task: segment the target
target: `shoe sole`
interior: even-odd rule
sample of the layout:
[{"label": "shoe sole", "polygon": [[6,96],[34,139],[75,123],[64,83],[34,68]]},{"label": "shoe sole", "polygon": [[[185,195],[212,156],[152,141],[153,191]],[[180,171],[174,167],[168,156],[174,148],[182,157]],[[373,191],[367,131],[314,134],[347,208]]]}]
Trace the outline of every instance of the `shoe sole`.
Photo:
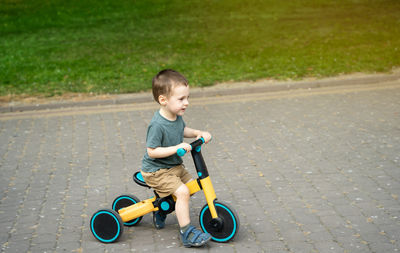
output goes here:
[{"label": "shoe sole", "polygon": [[211,238],[210,236],[207,240],[203,241],[200,243],[190,244],[192,243],[184,245],[183,243],[184,247],[188,248],[193,247],[200,247],[204,245],[210,241],[211,239]]}]

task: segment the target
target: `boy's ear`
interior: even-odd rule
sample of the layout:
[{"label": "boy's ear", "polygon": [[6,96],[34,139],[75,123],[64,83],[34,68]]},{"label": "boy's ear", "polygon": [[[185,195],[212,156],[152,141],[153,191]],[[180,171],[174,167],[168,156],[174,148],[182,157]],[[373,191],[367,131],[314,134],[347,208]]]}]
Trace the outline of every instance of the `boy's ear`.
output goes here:
[{"label": "boy's ear", "polygon": [[162,104],[163,106],[166,105],[167,101],[167,97],[164,95],[160,95],[158,98],[158,100],[161,106]]}]

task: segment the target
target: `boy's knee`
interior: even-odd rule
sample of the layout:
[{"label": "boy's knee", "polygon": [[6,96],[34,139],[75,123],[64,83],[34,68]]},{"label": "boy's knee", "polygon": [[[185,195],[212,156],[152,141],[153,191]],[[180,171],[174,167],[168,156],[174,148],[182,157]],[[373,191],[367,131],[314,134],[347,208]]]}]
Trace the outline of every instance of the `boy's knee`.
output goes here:
[{"label": "boy's knee", "polygon": [[187,186],[183,184],[184,185],[182,185],[176,190],[174,195],[178,198],[186,198],[190,197],[190,193],[188,188]]}]

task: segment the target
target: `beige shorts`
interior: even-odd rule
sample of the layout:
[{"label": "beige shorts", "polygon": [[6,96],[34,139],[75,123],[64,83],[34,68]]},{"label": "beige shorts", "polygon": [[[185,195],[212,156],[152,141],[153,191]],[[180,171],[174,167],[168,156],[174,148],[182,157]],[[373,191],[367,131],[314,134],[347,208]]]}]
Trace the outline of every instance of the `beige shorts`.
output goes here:
[{"label": "beige shorts", "polygon": [[176,192],[176,191],[181,185],[185,184],[190,181],[192,177],[186,169],[183,164],[167,169],[161,169],[155,172],[146,173],[142,171],[141,173],[146,184],[155,190],[160,197],[165,197],[170,195]]}]

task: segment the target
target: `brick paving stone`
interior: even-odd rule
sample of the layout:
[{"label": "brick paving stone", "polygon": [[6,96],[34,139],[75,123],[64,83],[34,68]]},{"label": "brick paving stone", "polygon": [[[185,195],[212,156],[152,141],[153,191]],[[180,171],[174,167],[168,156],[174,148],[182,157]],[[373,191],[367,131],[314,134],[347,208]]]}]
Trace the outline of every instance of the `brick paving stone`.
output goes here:
[{"label": "brick paving stone", "polygon": [[289,252],[289,251],[282,241],[275,240],[277,241],[270,241],[263,243],[261,243],[262,251],[268,253],[285,253]]},{"label": "brick paving stone", "polygon": [[344,252],[344,251],[343,247],[336,243],[337,242],[331,241],[329,242],[319,242],[315,243],[316,250],[319,252]]},{"label": "brick paving stone", "polygon": [[[235,241],[224,244],[214,243],[197,250],[183,248],[177,232],[178,228],[176,217],[170,214],[165,230],[155,230],[148,214],[137,227],[127,228],[117,243],[101,244],[90,234],[89,221],[92,214],[100,208],[110,208],[115,197],[125,193],[134,194],[142,200],[153,196],[152,191],[132,183],[132,174],[139,169],[144,150],[146,129],[156,107],[142,108],[140,104],[130,106],[99,107],[94,110],[84,108],[65,112],[49,110],[46,114],[12,114],[7,118],[0,117],[0,214],[0,252],[232,252],[397,252],[400,248],[399,232],[400,220],[400,127],[400,89],[398,84],[388,83],[346,87],[288,91],[278,93],[250,94],[199,101],[194,99],[184,118],[188,126],[209,130],[213,135],[213,141],[202,149],[218,198],[234,206],[241,220],[241,228]],[[190,215],[194,224],[198,226],[198,214],[205,201],[199,192],[192,198]],[[187,167],[194,175],[194,169],[190,155],[183,158]]]},{"label": "brick paving stone", "polygon": [[297,242],[293,242],[289,243],[289,247],[292,252],[303,253],[308,253],[317,252],[317,251],[314,246],[315,245],[302,241],[295,241]]}]

